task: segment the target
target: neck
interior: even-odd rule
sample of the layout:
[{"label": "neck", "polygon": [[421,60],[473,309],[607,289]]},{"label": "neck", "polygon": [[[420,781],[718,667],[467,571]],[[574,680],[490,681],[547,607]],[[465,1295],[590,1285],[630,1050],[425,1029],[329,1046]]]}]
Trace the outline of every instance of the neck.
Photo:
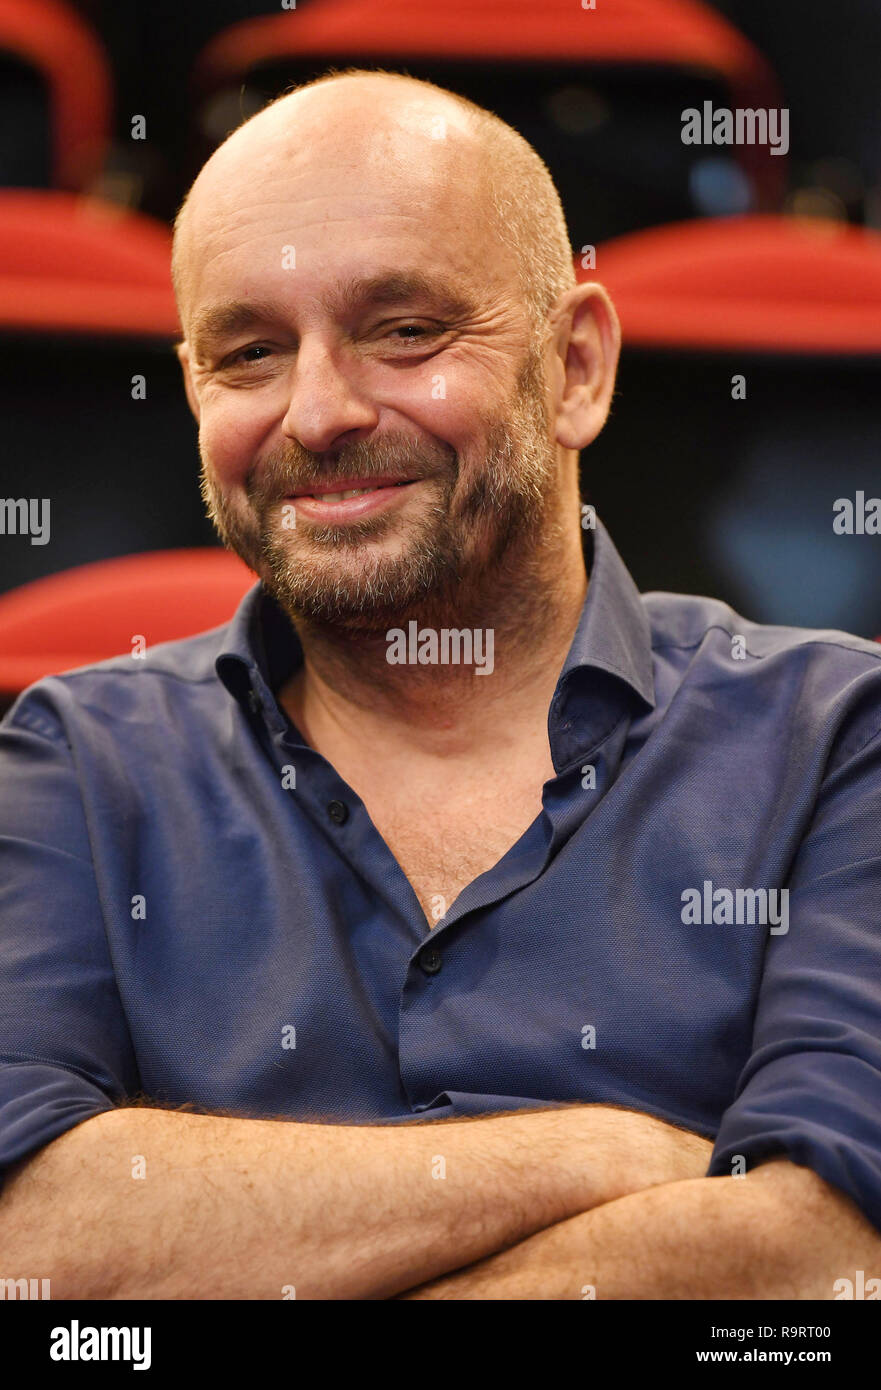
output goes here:
[{"label": "neck", "polygon": [[[279,700],[310,746],[358,745],[365,757],[392,741],[397,752],[429,758],[457,755],[469,759],[498,758],[505,745],[518,743],[526,729],[546,731],[547,710],[581,614],[587,587],[580,528],[554,526],[530,557],[512,556],[501,572],[459,589],[453,602],[445,604],[429,601],[389,624],[402,630],[405,639],[404,664],[389,664],[386,628],[364,634],[294,622],[304,651],[304,664],[278,693]],[[484,665],[444,663],[410,664],[411,633],[432,630],[440,638],[443,628],[471,632]]]}]

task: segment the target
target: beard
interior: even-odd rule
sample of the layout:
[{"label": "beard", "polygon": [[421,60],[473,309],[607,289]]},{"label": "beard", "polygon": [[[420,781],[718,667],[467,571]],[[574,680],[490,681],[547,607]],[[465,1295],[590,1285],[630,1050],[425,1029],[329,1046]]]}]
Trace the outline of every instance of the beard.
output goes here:
[{"label": "beard", "polygon": [[[267,456],[259,472],[252,466],[245,478],[246,509],[239,508],[221,491],[203,453],[201,490],[209,518],[223,542],[252,568],[289,617],[310,624],[361,633],[381,633],[414,615],[436,624],[453,611],[460,622],[471,597],[477,602],[486,585],[521,565],[520,585],[542,539],[555,481],[556,449],[549,435],[543,357],[537,344],[532,346],[520,371],[513,399],[496,417],[482,416],[486,441],[481,458],[470,463],[443,441],[419,439],[397,432],[346,445],[329,461],[293,442]],[[304,521],[290,508],[290,497],[299,490],[333,493],[335,481],[350,478],[425,479],[423,490],[435,489],[432,499],[337,526]]]}]

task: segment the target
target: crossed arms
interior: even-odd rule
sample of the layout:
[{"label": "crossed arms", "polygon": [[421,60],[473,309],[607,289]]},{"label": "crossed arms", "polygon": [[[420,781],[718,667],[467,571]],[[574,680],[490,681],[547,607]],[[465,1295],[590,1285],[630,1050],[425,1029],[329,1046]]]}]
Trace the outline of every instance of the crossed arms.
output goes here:
[{"label": "crossed arms", "polygon": [[596,1298],[831,1298],[833,1282],[856,1269],[881,1268],[881,1237],[850,1200],[807,1169],[783,1159],[769,1160],[743,1178],[705,1178],[712,1147],[707,1140],[636,1111],[581,1104],[554,1109],[386,1127],[243,1119],[132,1107],[116,1109],[85,1121],[12,1170],[0,1195],[0,1245],[6,1266],[51,1277],[53,1299],[247,1298],[350,1299],[582,1299],[594,1288]]}]

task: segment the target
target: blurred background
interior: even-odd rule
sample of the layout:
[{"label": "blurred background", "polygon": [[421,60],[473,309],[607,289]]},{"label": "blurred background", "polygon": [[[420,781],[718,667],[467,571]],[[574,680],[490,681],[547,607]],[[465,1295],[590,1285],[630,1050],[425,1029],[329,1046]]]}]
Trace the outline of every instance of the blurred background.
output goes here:
[{"label": "blurred background", "polygon": [[[578,273],[606,283],[623,319],[624,351],[612,417],[598,441],[581,455],[584,498],[596,507],[641,588],[713,594],[756,620],[881,635],[881,535],[834,532],[835,500],[881,498],[881,2],[872,0],[593,0],[325,0],[0,0],[0,525],[0,693],[52,670],[129,648],[132,597],[153,587],[152,641],[223,622],[254,577],[219,550],[199,497],[197,437],[172,349],[178,330],[168,273],[171,219],[200,165],[225,135],[277,94],[334,66],[386,67],[429,78],[490,108],[518,129],[547,161],[564,201]],[[683,144],[682,111],[712,109],[789,112],[788,146]],[[205,581],[180,605],[163,554],[200,550]],[[35,514],[24,534],[27,507],[50,498],[51,538],[41,545]],[[117,634],[97,611],[112,589],[126,614]]]}]

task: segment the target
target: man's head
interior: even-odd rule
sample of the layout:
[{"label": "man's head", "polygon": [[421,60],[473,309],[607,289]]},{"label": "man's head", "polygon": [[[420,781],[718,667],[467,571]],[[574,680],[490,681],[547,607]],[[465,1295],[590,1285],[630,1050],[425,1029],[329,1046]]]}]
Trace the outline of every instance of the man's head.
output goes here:
[{"label": "man's head", "polygon": [[[577,451],[595,436],[607,415],[617,354],[617,321],[601,289],[576,285],[565,222],[549,173],[531,147],[498,118],[428,83],[387,73],[352,73],[327,77],[282,97],[238,129],[202,168],[177,221],[173,272],[185,337],[180,350],[190,402],[199,423],[205,501],[223,539],[252,565],[292,615],[339,626],[378,628],[425,603],[445,603],[494,580],[505,566],[527,562],[560,531],[565,507],[577,529]],[[393,485],[343,502],[313,499],[373,483]]]}]

